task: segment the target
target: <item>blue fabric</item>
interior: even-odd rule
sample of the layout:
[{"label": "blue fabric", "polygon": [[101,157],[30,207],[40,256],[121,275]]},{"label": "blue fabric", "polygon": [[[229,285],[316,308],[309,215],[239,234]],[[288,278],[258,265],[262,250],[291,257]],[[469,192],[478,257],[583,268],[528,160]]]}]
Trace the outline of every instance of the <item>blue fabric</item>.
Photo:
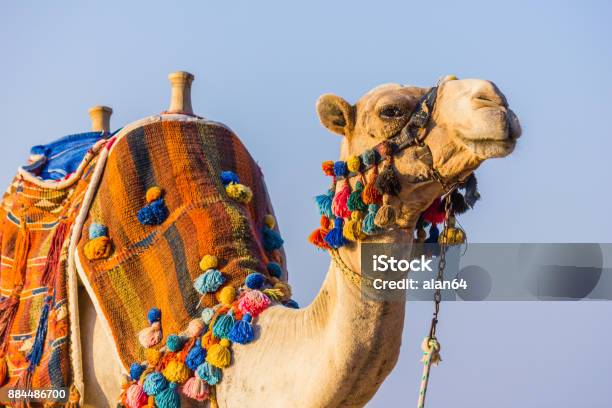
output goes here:
[{"label": "blue fabric", "polygon": [[104,137],[110,135],[100,132],[88,132],[84,133],[70,135],[63,137],[49,144],[33,146],[30,151],[30,155],[40,155],[44,157],[23,168],[26,170],[45,180],[60,180],[76,170],[87,152],[95,143]]}]

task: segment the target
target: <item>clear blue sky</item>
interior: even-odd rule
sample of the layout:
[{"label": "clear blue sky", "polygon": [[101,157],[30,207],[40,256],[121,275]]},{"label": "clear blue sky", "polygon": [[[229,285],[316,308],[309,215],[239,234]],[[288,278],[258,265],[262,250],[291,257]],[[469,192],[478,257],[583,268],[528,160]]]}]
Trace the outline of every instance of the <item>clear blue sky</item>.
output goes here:
[{"label": "clear blue sky", "polygon": [[[305,237],[318,221],[311,199],[327,185],[319,170],[320,161],[337,158],[339,139],[319,126],[313,105],[320,94],[332,91],[352,101],[379,83],[392,82],[429,86],[444,74],[491,79],[503,90],[521,120],[525,133],[511,159],[487,162],[478,172],[483,200],[461,219],[472,242],[612,242],[610,175],[612,71],[612,5],[604,1],[437,1],[346,1],[258,2],[237,0],[229,2],[181,2],[181,8],[159,1],[49,2],[11,1],[0,6],[0,133],[4,146],[0,155],[0,183],[7,186],[17,166],[25,161],[29,146],[88,129],[87,107],[103,103],[115,108],[112,123],[115,128],[167,108],[169,89],[165,76],[173,70],[194,72],[193,102],[196,113],[229,124],[240,136],[263,168],[286,243],[291,279],[299,303],[307,304],[314,296],[326,272],[329,257],[306,245]],[[444,304],[439,331],[444,350],[444,363],[433,372],[429,396],[430,407],[612,407],[611,307],[610,303],[512,303]],[[369,407],[410,406],[415,404],[420,371],[419,344],[426,331],[430,304],[408,304],[402,352],[398,365]]]}]

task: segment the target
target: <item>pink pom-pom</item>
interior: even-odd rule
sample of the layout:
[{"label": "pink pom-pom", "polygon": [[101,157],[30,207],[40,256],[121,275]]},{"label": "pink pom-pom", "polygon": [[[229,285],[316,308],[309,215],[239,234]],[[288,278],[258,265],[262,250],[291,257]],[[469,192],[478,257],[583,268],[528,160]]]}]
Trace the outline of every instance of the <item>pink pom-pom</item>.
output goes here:
[{"label": "pink pom-pom", "polygon": [[140,408],[147,405],[148,397],[143,388],[139,383],[134,383],[127,389],[126,394],[126,403],[129,408]]},{"label": "pink pom-pom", "polygon": [[351,212],[347,206],[347,202],[351,192],[348,182],[344,182],[343,186],[335,195],[332,202],[332,211],[335,216],[342,218],[350,218]]},{"label": "pink pom-pom", "polygon": [[184,383],[181,389],[183,394],[188,397],[194,399],[198,401],[202,401],[206,400],[209,396],[209,390],[208,386],[202,379],[195,377],[191,377]]},{"label": "pink pom-pom", "polygon": [[249,290],[242,294],[238,301],[238,306],[240,310],[244,313],[250,313],[254,317],[258,315],[269,306],[271,302],[268,296],[258,290]]},{"label": "pink pom-pom", "polygon": [[143,347],[148,348],[152,347],[158,344],[162,339],[162,331],[160,322],[154,322],[151,326],[144,329],[139,332],[138,337],[140,342]]},{"label": "pink pom-pom", "polygon": [[200,319],[194,319],[189,322],[186,332],[186,334],[190,337],[198,337],[204,330],[204,326],[205,328],[204,322]]},{"label": "pink pom-pom", "polygon": [[443,222],[446,215],[444,207],[439,197],[433,201],[433,203],[423,212],[423,218],[427,221],[433,224],[438,224]]}]

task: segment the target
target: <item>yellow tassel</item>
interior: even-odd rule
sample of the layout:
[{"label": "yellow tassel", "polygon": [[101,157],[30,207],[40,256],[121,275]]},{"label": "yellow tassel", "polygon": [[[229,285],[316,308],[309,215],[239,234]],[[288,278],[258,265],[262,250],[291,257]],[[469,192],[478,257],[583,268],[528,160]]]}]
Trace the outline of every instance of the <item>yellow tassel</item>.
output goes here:
[{"label": "yellow tassel", "polygon": [[158,199],[162,196],[162,189],[156,186],[154,186],[149,188],[146,192],[146,202],[149,203]]},{"label": "yellow tassel", "polygon": [[218,264],[218,258],[213,255],[204,255],[200,261],[199,266],[202,271],[208,271],[206,270],[217,268]]},{"label": "yellow tassel", "polygon": [[461,228],[455,227],[455,217],[451,216],[448,221],[448,226],[441,233],[438,239],[438,244],[452,245],[456,245],[464,243],[466,239],[465,232]]},{"label": "yellow tassel", "polygon": [[156,366],[160,360],[161,354],[158,350],[150,348],[146,348],[144,354],[145,354],[145,358],[149,366],[152,367]]},{"label": "yellow tassel", "polygon": [[271,288],[263,290],[263,293],[273,300],[276,301],[282,301],[284,295],[282,290],[275,288]]},{"label": "yellow tassel", "polygon": [[353,211],[351,214],[351,219],[347,222],[345,224],[343,228],[343,233],[344,237],[351,241],[356,241],[361,240],[366,238],[366,235],[362,232],[362,228],[363,214],[359,211]]},{"label": "yellow tassel", "polygon": [[221,368],[225,368],[229,366],[231,362],[231,353],[229,349],[231,342],[227,339],[221,339],[220,343],[214,345],[209,349],[206,357],[206,361],[210,364],[216,367]]},{"label": "yellow tassel", "polygon": [[429,353],[432,353],[431,358],[431,363],[436,366],[438,365],[441,360],[440,351],[441,347],[436,338],[425,337],[421,345],[421,348],[423,352],[422,362],[426,362],[429,356]]},{"label": "yellow tassel", "polygon": [[347,161],[347,167],[349,171],[354,173],[359,171],[361,166],[361,161],[359,156],[351,156]]},{"label": "yellow tassel", "polygon": [[222,288],[218,291],[216,293],[216,297],[219,302],[225,305],[231,306],[230,305],[232,304],[236,297],[236,291],[234,287],[230,285],[227,285]]},{"label": "yellow tassel", "polygon": [[264,216],[264,223],[268,228],[272,229],[275,227],[276,223],[274,215],[268,214]]},{"label": "yellow tassel", "polygon": [[226,192],[229,197],[245,204],[250,202],[252,198],[253,194],[250,188],[242,184],[235,183],[231,183],[226,186]]},{"label": "yellow tassel", "polygon": [[111,239],[105,236],[101,236],[88,241],[84,248],[84,252],[86,257],[90,260],[94,260],[106,258],[110,255],[112,248]]},{"label": "yellow tassel", "polygon": [[280,281],[279,281],[274,284],[274,289],[276,290],[280,290],[282,293],[282,300],[284,301],[289,300],[292,296],[292,292],[291,287],[288,283]]},{"label": "yellow tassel", "polygon": [[175,382],[181,384],[188,380],[190,376],[190,372],[188,368],[185,364],[180,361],[176,360],[171,360],[168,364],[164,369],[162,373],[167,380],[171,382]]}]

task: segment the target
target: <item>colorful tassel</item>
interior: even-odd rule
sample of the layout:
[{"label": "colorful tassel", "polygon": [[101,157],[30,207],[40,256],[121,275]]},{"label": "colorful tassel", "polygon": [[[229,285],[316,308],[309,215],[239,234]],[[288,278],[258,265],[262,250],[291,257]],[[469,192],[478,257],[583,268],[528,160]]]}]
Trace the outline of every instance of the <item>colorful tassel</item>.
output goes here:
[{"label": "colorful tassel", "polygon": [[48,324],[47,325],[49,312],[51,304],[52,298],[51,296],[47,296],[41,312],[34,341],[32,347],[27,355],[27,359],[29,363],[28,371],[32,372],[38,365],[42,356],[43,348],[47,332]]},{"label": "colorful tassel", "polygon": [[329,249],[329,245],[324,241],[325,237],[330,229],[331,225],[329,218],[323,215],[320,220],[320,227],[315,230],[309,235],[308,240],[309,242],[318,247],[324,249]]},{"label": "colorful tassel", "polygon": [[163,197],[153,201],[142,208],[138,211],[137,216],[139,222],[143,225],[160,225],[168,218],[169,212],[164,202]]},{"label": "colorful tassel", "polygon": [[328,176],[334,176],[334,161],[326,161],[324,162],[323,162],[321,167],[324,174]]},{"label": "colorful tassel", "polygon": [[336,218],[334,221],[334,228],[329,231],[326,235],[324,239],[327,244],[332,248],[336,249],[346,245],[347,242],[343,235],[343,218]]},{"label": "colorful tassel", "polygon": [[360,211],[353,211],[351,214],[351,219],[345,223],[343,229],[343,233],[344,237],[351,241],[358,241],[367,237],[362,231],[362,227],[363,215]]},{"label": "colorful tassel", "polygon": [[216,297],[219,302],[224,305],[228,305],[228,306],[232,304],[236,297],[236,289],[231,285],[227,285],[222,288],[216,293]]},{"label": "colorful tassel", "polygon": [[365,217],[362,224],[362,230],[365,234],[369,235],[373,235],[377,234],[381,232],[380,228],[376,225],[374,221],[379,207],[375,204],[370,204],[368,207],[368,213]]},{"label": "colorful tassel", "polygon": [[146,348],[144,354],[145,352],[145,358],[149,367],[155,367],[158,363],[161,357],[161,353],[159,350],[151,348]]},{"label": "colorful tassel", "polygon": [[269,298],[265,294],[260,291],[256,290],[249,290],[244,292],[243,292],[238,301],[238,307],[242,313],[248,313],[254,317],[258,316],[261,312],[270,306],[271,302]]},{"label": "colorful tassel", "polygon": [[201,345],[201,340],[202,339],[198,338],[186,356],[185,363],[190,370],[196,370],[200,364],[204,363],[206,355],[206,351]]},{"label": "colorful tassel", "polygon": [[393,196],[397,196],[401,190],[401,185],[394,170],[392,165],[386,162],[382,170],[378,176],[376,180],[376,187],[378,191],[382,194],[388,194]]},{"label": "colorful tassel", "polygon": [[202,379],[195,377],[191,377],[181,388],[182,393],[186,396],[193,399],[201,402],[206,400],[209,395],[209,391],[208,386]]},{"label": "colorful tassel", "polygon": [[198,367],[196,371],[196,375],[210,385],[215,385],[221,381],[222,375],[222,371],[218,368],[206,362]]},{"label": "colorful tassel", "polygon": [[162,338],[161,317],[161,311],[157,308],[151,308],[147,314],[147,318],[151,326],[140,331],[138,335],[139,340],[141,344],[144,348],[148,348],[152,347],[156,345],[160,342]]},{"label": "colorful tassel", "polygon": [[445,211],[444,205],[439,197],[432,202],[432,203],[424,212],[422,215],[424,220],[430,223],[434,224],[438,224],[443,222],[446,216]]},{"label": "colorful tassel", "polygon": [[211,329],[203,335],[201,340],[202,344],[202,348],[203,347],[208,350],[213,345],[218,343],[219,339],[214,336],[213,337],[212,329]]},{"label": "colorful tassel", "polygon": [[108,228],[104,225],[95,222],[90,225],[89,230],[89,239],[94,239],[99,237],[108,236]]},{"label": "colorful tassel", "polygon": [[197,337],[201,335],[205,329],[206,326],[202,319],[196,318],[197,319],[192,319],[189,323],[185,333],[187,337]]},{"label": "colorful tassel", "polygon": [[383,204],[378,210],[375,217],[374,222],[376,226],[383,228],[389,228],[395,224],[396,216],[395,209],[389,204],[390,198],[386,193],[383,197]]},{"label": "colorful tassel", "polygon": [[233,183],[234,184],[239,184],[240,182],[238,175],[232,171],[227,170],[221,172],[220,177],[221,181],[224,186],[226,186]]},{"label": "colorful tassel", "polygon": [[220,343],[214,345],[209,349],[206,357],[206,361],[210,364],[216,367],[221,368],[225,368],[230,366],[231,360],[231,353],[229,349],[231,344],[229,340],[224,338],[225,339],[221,339]]},{"label": "colorful tassel", "polygon": [[156,200],[160,199],[162,196],[163,192],[161,188],[157,186],[153,186],[146,190],[145,199],[147,203],[151,203]]},{"label": "colorful tassel", "polygon": [[264,225],[273,230],[276,225],[276,221],[275,217],[271,214],[266,214],[263,219],[263,221]]},{"label": "colorful tassel", "polygon": [[246,204],[250,202],[253,196],[253,192],[248,186],[241,184],[231,183],[226,186],[226,192],[230,198],[240,202]]},{"label": "colorful tassel", "polygon": [[206,255],[204,256],[203,256],[199,263],[199,266],[201,270],[205,272],[206,271],[210,269],[216,269],[218,266],[218,259],[216,256],[212,255]]},{"label": "colorful tassel", "polygon": [[299,305],[298,304],[295,300],[291,299],[283,303],[284,305],[284,306],[295,309],[299,309]]},{"label": "colorful tassel", "polygon": [[245,313],[242,319],[236,322],[230,332],[228,337],[232,342],[242,344],[246,344],[251,342],[254,338],[253,327],[252,329],[251,321],[252,319],[250,313]]},{"label": "colorful tassel", "polygon": [[209,293],[217,291],[220,287],[226,280],[222,273],[218,270],[214,269],[210,269],[199,276],[194,282],[194,287],[197,292],[201,294]]},{"label": "colorful tassel", "polygon": [[325,216],[329,218],[333,217],[332,207],[332,203],[334,198],[334,191],[330,189],[325,194],[319,195],[315,197],[315,201],[320,215]]},{"label": "colorful tassel", "polygon": [[262,229],[263,243],[264,249],[267,251],[272,251],[281,248],[284,242],[279,233],[269,227],[264,225]]},{"label": "colorful tassel", "polygon": [[263,285],[265,282],[265,276],[262,274],[257,272],[253,272],[248,275],[245,279],[245,285],[250,289],[261,289]]},{"label": "colorful tassel", "polygon": [[347,163],[343,161],[336,161],[334,164],[334,175],[337,177],[346,177],[348,173]]},{"label": "colorful tassel", "polygon": [[363,152],[361,156],[361,159],[363,163],[366,167],[374,166],[378,163],[379,157],[379,156],[378,152],[373,149],[368,149]]},{"label": "colorful tassel", "polygon": [[158,372],[154,372],[145,377],[143,384],[143,388],[146,394],[155,396],[168,387],[168,382],[162,374]]},{"label": "colorful tassel", "polygon": [[362,194],[362,201],[367,205],[380,203],[382,197],[381,197],[380,193],[376,187],[377,169],[375,168],[367,175],[367,182]]},{"label": "colorful tassel", "polygon": [[361,158],[358,156],[351,156],[347,161],[347,165],[348,171],[352,173],[356,173],[360,172],[361,168]]},{"label": "colorful tassel", "polygon": [[166,379],[170,382],[180,383],[184,383],[189,377],[190,373],[188,368],[183,362],[173,359],[166,366],[163,370],[163,374]]},{"label": "colorful tassel", "polygon": [[332,212],[336,217],[345,218],[350,217],[350,211],[347,207],[347,202],[350,195],[351,191],[349,183],[345,180],[342,184],[341,190],[336,193],[332,201]]},{"label": "colorful tassel", "polygon": [[177,390],[178,386],[175,382],[171,382],[168,387],[159,393],[155,397],[155,403],[158,408],[180,408],[180,397]]},{"label": "colorful tassel", "polygon": [[210,324],[210,322],[211,322],[215,312],[215,310],[211,308],[206,308],[202,310],[201,317],[202,319],[205,324]]},{"label": "colorful tassel", "polygon": [[177,352],[181,350],[184,344],[184,340],[182,337],[175,334],[171,334],[167,337],[166,342],[166,347],[169,351],[173,352]]},{"label": "colorful tassel", "polygon": [[363,183],[357,180],[354,191],[350,195],[347,201],[347,206],[348,210],[353,211],[359,211],[363,212],[367,211],[367,205],[363,202],[362,198],[362,194],[364,189]]},{"label": "colorful tassel", "polygon": [[233,327],[235,319],[234,320],[233,311],[230,309],[228,313],[217,318],[213,327],[213,335],[220,339],[227,338],[229,333]]},{"label": "colorful tassel", "polygon": [[146,406],[148,401],[148,397],[143,388],[140,384],[136,383],[130,385],[126,392],[126,404],[128,408],[138,408]]},{"label": "colorful tassel", "polygon": [[97,260],[107,258],[109,257],[112,251],[112,244],[110,238],[104,236],[100,236],[90,240],[85,244],[84,249],[84,253],[87,259],[92,260]]},{"label": "colorful tassel", "polygon": [[137,381],[139,380],[142,374],[145,370],[146,368],[145,366],[135,362],[131,364],[129,372],[130,372],[130,376],[132,380]]},{"label": "colorful tassel", "polygon": [[280,265],[278,263],[274,262],[269,262],[267,265],[267,270],[271,276],[278,278],[282,277],[282,269]]}]

